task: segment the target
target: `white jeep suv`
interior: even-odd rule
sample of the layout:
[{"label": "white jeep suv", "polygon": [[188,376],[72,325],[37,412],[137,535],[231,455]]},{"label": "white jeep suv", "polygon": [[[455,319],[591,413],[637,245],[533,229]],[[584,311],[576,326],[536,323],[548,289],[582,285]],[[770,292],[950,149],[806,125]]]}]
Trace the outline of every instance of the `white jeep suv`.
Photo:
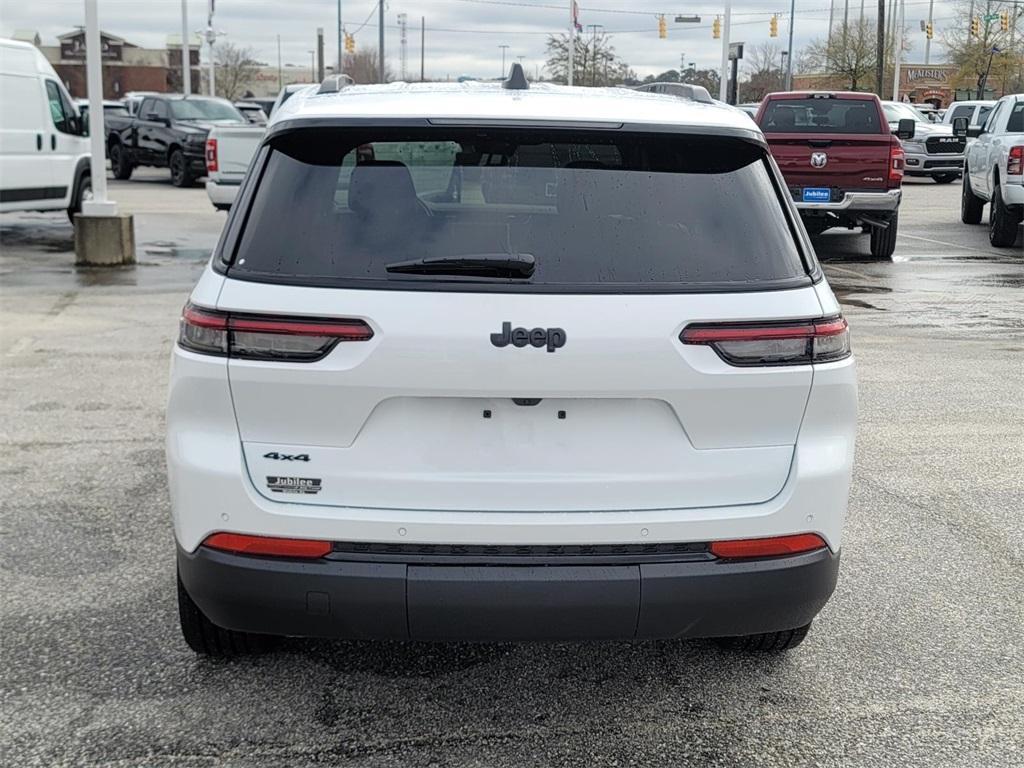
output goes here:
[{"label": "white jeep suv", "polygon": [[180,614],[185,640],[198,653],[225,655],[261,648],[271,636],[446,640],[620,639],[717,637],[742,648],[776,650],[798,644],[834,589],[854,451],[857,386],[847,327],[760,131],[747,116],[696,91],[690,99],[620,90],[528,85],[518,65],[508,82],[339,87],[335,81],[290,99],[276,116],[256,155],[211,261],[183,310],[170,381],[167,448],[178,562]]}]

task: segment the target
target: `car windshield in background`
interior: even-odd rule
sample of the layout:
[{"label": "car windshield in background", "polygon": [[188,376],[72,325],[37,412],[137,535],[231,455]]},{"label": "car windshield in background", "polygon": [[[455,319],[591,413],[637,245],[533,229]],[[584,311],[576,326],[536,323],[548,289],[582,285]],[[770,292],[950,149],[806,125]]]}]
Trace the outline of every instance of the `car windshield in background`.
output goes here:
[{"label": "car windshield in background", "polygon": [[875,102],[862,99],[847,99],[809,97],[801,98],[769,100],[760,124],[764,133],[808,133],[873,134],[882,132]]},{"label": "car windshield in background", "polygon": [[888,122],[897,122],[902,119],[910,119],[919,122],[927,123],[930,122],[925,115],[910,105],[904,104],[896,104],[884,103],[883,108]]},{"label": "car windshield in background", "polygon": [[170,101],[171,115],[178,120],[246,122],[245,118],[234,106],[229,103],[214,99],[189,98]]},{"label": "car windshield in background", "polygon": [[[283,134],[273,143],[231,271],[232,276],[273,282],[407,289],[463,281],[488,281],[455,261],[499,260],[503,254],[517,260],[533,257],[535,269],[502,272],[489,281],[505,290],[583,292],[637,290],[747,290],[808,284],[809,280],[771,178],[763,148],[743,140],[701,136],[490,128],[486,130],[436,129],[309,129]],[[439,258],[452,265],[451,274],[435,263],[423,275],[387,269],[399,262]]]}]

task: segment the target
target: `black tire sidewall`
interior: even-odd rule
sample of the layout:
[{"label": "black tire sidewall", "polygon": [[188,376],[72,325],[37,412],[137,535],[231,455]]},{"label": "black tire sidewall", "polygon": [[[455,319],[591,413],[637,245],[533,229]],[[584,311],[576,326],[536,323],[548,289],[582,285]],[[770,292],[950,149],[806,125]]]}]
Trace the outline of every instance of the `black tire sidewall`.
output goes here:
[{"label": "black tire sidewall", "polygon": [[[180,187],[188,187],[191,181],[189,177],[183,152],[180,150],[176,150],[171,153],[168,164],[171,174],[171,180],[173,186]],[[176,164],[180,166],[180,170],[176,178],[175,167]]]}]

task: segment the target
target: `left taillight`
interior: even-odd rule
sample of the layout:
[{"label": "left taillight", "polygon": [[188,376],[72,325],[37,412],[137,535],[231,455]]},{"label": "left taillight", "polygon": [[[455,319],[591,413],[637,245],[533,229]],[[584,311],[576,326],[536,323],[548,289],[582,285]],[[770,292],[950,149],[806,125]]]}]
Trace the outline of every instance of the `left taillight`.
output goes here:
[{"label": "left taillight", "polygon": [[197,353],[255,360],[269,360],[311,362],[321,359],[340,342],[367,341],[373,337],[373,331],[366,322],[356,319],[335,319],[301,318],[228,313],[202,308],[189,303],[183,309],[180,322],[178,343],[183,348]]},{"label": "left taillight", "polygon": [[893,139],[890,150],[889,173],[889,181],[892,186],[900,186],[904,177],[905,167],[905,152],[898,140]]},{"label": "left taillight", "polygon": [[841,315],[829,318],[780,323],[737,323],[688,325],[679,335],[683,344],[711,346],[724,361],[734,366],[775,366],[833,362],[851,356],[850,336],[846,320]]},{"label": "left taillight", "polygon": [[206,140],[205,149],[205,161],[207,172],[216,172],[219,170],[218,161],[218,141],[214,138],[210,138]]},{"label": "left taillight", "polygon": [[1020,145],[1010,148],[1008,153],[1007,168],[1007,175],[1024,175],[1024,146]]}]

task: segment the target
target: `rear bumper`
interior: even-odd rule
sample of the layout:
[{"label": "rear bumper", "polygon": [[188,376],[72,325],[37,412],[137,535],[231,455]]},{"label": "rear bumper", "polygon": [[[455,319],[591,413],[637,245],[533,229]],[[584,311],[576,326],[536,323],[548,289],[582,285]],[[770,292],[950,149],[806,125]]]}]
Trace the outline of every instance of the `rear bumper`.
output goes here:
[{"label": "rear bumper", "polygon": [[228,206],[232,205],[238,193],[240,187],[241,179],[237,181],[221,179],[216,180],[212,179],[208,179],[206,183],[206,191],[211,202],[216,206]]},{"label": "rear bumper", "polygon": [[1005,182],[1001,191],[1004,205],[1011,206],[1017,206],[1024,205],[1024,182],[1015,182],[1017,183]]},{"label": "rear bumper", "polygon": [[852,211],[856,210],[871,211],[892,211],[898,208],[901,200],[902,190],[896,189],[883,192],[849,192],[845,194],[842,200],[827,202],[812,202],[794,201],[797,209],[803,211]]},{"label": "rear bumper", "polygon": [[685,638],[743,635],[796,628],[810,622],[831,596],[838,576],[839,554],[826,549],[795,556],[742,562],[715,560],[604,565],[459,565],[324,559],[303,561],[235,555],[200,546],[194,553],[178,550],[178,571],[189,595],[214,623],[228,629],[278,635],[359,639],[401,639],[453,641],[632,639]]}]

